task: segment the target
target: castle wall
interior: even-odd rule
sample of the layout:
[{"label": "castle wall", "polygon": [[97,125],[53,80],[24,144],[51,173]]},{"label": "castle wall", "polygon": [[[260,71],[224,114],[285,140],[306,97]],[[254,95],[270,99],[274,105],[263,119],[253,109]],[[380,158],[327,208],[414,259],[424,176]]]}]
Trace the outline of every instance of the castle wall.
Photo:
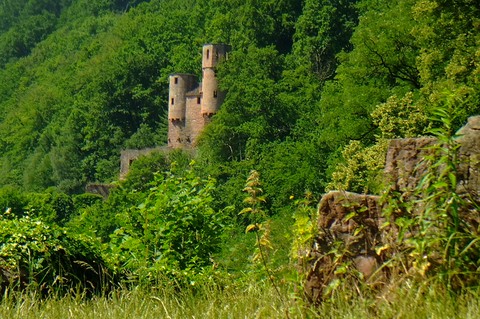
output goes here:
[{"label": "castle wall", "polygon": [[185,120],[169,120],[168,127],[168,146],[174,148],[178,148],[182,147],[182,142],[184,139],[184,134]]},{"label": "castle wall", "polygon": [[220,105],[222,104],[225,94],[219,91],[218,87],[218,83],[215,69],[209,68],[203,70],[202,95],[202,102],[201,113],[204,115],[210,116],[217,113]]},{"label": "castle wall", "polygon": [[218,82],[216,72],[216,68],[219,63],[227,58],[227,54],[230,49],[230,46],[223,44],[207,44],[203,46],[202,73],[203,80],[202,85],[202,104],[201,111],[203,115],[209,117],[217,113],[221,104],[222,104],[225,97],[225,93],[220,91],[218,87]]},{"label": "castle wall", "polygon": [[120,162],[120,175],[119,179],[121,180],[125,179],[125,178],[129,171],[131,164],[137,159],[141,156],[150,154],[151,153],[157,151],[155,152],[165,151],[165,147],[156,147],[158,148],[136,149],[129,149],[123,150],[121,151]]},{"label": "castle wall", "polygon": [[217,66],[217,64],[223,60],[227,59],[227,55],[231,48],[229,45],[223,44],[205,44],[203,47],[202,64],[202,68],[213,68]]},{"label": "castle wall", "polygon": [[172,74],[169,78],[170,85],[169,88],[169,113],[168,120],[169,118],[168,139],[168,146],[175,148],[180,148],[186,142],[188,133],[185,131],[187,120],[187,100],[189,100],[188,93],[198,88],[197,76],[190,74]]},{"label": "castle wall", "polygon": [[184,120],[169,120],[169,137],[168,146],[175,148],[188,148],[194,146],[198,136],[202,131],[206,124],[205,119],[200,112],[201,108],[201,95],[198,94],[187,95],[186,101],[185,116]]},{"label": "castle wall", "polygon": [[95,194],[102,196],[105,200],[109,197],[110,191],[114,188],[114,184],[96,184],[92,183],[86,185],[85,190],[86,193]]},{"label": "castle wall", "polygon": [[205,124],[204,118],[201,113],[201,95],[188,97],[187,100],[186,119],[185,132],[185,146],[194,146],[198,136],[204,128]]}]

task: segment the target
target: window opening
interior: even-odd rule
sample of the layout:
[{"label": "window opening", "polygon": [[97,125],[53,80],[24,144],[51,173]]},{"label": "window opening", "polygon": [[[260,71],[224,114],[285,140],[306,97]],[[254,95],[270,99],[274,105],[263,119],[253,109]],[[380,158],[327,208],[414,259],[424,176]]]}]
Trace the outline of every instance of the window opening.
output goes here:
[{"label": "window opening", "polygon": [[216,98],[217,96],[217,91],[215,91],[217,90],[213,91],[213,97]]},{"label": "window opening", "polygon": [[174,83],[177,84],[178,84],[178,79],[176,76],[174,79]]},{"label": "window opening", "polygon": [[210,53],[208,49],[207,50],[206,55],[207,61],[209,58],[209,53]]},{"label": "window opening", "polygon": [[199,97],[197,97],[197,104],[201,104],[201,98]]},{"label": "window opening", "polygon": [[174,105],[174,98],[171,98],[171,105]]}]

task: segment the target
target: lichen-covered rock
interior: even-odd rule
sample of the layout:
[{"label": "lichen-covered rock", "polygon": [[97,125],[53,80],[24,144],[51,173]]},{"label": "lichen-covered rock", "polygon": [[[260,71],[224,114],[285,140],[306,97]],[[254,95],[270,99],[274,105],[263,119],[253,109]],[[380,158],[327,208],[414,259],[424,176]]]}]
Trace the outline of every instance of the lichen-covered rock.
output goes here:
[{"label": "lichen-covered rock", "polygon": [[[434,137],[423,137],[417,138],[394,139],[390,141],[389,147],[387,153],[384,174],[387,181],[390,185],[392,190],[404,193],[408,195],[415,189],[421,179],[425,174],[428,168],[426,162],[423,162],[424,157],[432,153],[431,148],[437,141]],[[469,117],[467,124],[456,133],[459,137],[455,140],[459,144],[458,155],[458,163],[457,174],[458,186],[457,191],[459,194],[468,195],[478,200],[480,195],[480,116]]]},{"label": "lichen-covered rock", "polygon": [[430,148],[436,141],[436,139],[431,137],[423,137],[421,138],[415,138],[395,139],[391,140],[388,148],[384,172],[385,179],[393,191],[408,193],[411,193],[417,186],[422,176],[426,173],[427,167],[422,161],[426,155],[431,154]]},{"label": "lichen-covered rock", "polygon": [[372,278],[382,261],[380,257],[375,252],[375,247],[381,244],[381,226],[384,221],[380,215],[381,209],[379,202],[380,196],[367,195],[338,191],[332,191],[323,196],[320,202],[318,225],[319,233],[309,257],[311,261],[306,272],[306,282],[304,288],[305,294],[310,301],[314,303],[320,302],[327,287],[331,281],[337,277],[339,266],[346,265],[358,272],[360,276],[368,280]]},{"label": "lichen-covered rock", "polygon": [[[387,275],[387,267],[382,268],[383,258],[382,249],[398,236],[398,230],[392,220],[388,227],[382,227],[386,221],[383,215],[379,196],[361,194],[339,191],[332,191],[323,196],[319,205],[318,236],[308,256],[309,262],[304,270],[306,275],[304,290],[307,299],[314,303],[320,302],[331,283],[340,276],[345,276],[345,271],[356,271],[356,278],[363,278],[372,283],[379,282]],[[433,154],[433,147],[437,139],[430,137],[395,139],[390,141],[384,173],[390,190],[398,194],[405,201],[415,196],[415,190],[428,170],[428,161],[423,161],[426,156]],[[477,233],[480,226],[480,215],[473,204],[480,202],[480,115],[469,118],[467,125],[457,131],[458,141],[457,193],[471,203],[460,212],[461,219],[469,226],[472,233]],[[411,207],[414,214],[416,207]],[[411,236],[411,233],[403,236]]]},{"label": "lichen-covered rock", "polygon": [[458,183],[457,192],[471,197],[477,201],[480,197],[480,120],[480,116],[469,117],[467,125],[461,128],[456,134],[460,136],[457,141],[460,145],[458,153],[459,155],[458,162],[459,160],[459,166],[457,171],[458,177]]}]

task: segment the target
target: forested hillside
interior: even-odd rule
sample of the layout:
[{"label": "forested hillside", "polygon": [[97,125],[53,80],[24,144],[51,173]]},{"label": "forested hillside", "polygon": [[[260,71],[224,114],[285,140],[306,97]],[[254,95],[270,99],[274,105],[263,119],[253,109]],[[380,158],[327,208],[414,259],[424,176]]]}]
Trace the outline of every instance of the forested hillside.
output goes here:
[{"label": "forested hillside", "polygon": [[[87,182],[112,182],[118,174],[120,149],[148,147],[165,143],[168,75],[173,72],[198,73],[202,43],[227,42],[233,46],[231,58],[220,72],[221,86],[229,92],[224,107],[204,136],[201,147],[201,161],[207,161],[212,175],[243,178],[252,167],[261,170],[276,204],[283,205],[287,197],[310,189],[318,193],[324,189],[339,159],[339,150],[352,139],[369,146],[380,133],[380,120],[374,121],[370,113],[389,100],[389,108],[382,108],[386,121],[395,122],[413,120],[396,107],[408,102],[423,116],[427,116],[431,105],[459,99],[460,122],[478,111],[478,8],[472,0],[453,4],[447,1],[340,1],[336,0],[296,1],[99,1],[23,1],[3,1],[0,7],[1,22],[0,49],[0,134],[1,138],[0,185],[15,185],[31,192],[54,186],[65,192],[81,192]],[[426,123],[421,121],[410,134],[421,134]],[[399,126],[392,135],[403,136]]]},{"label": "forested hillside", "polygon": [[[220,72],[221,86],[229,92],[223,109],[203,138],[201,157],[209,162],[212,173],[234,164],[233,175],[238,174],[239,164],[245,172],[256,166],[262,171],[278,201],[306,189],[322,191],[329,179],[329,172],[335,167],[340,149],[352,139],[367,145],[372,144],[379,133],[379,121],[372,120],[371,113],[383,103],[390,101],[390,109],[382,109],[389,121],[409,120],[409,116],[394,108],[393,104],[410,103],[421,115],[428,116],[429,107],[452,96],[462,98],[460,123],[469,115],[478,112],[478,8],[472,0],[453,4],[447,1],[396,1],[386,4],[379,1],[209,1],[87,1],[24,1],[3,1],[1,8],[0,64],[1,68],[1,185],[17,185],[27,190],[41,190],[53,185],[66,192],[79,192],[87,182],[111,182],[118,173],[120,149],[164,145],[166,132],[167,78],[172,71],[198,73],[201,44],[222,41],[233,46],[232,58]],[[412,123],[415,128],[410,134],[421,134],[426,122]],[[391,134],[403,136],[401,127]]]},{"label": "forested hillside", "polygon": [[[233,238],[235,231],[260,222],[262,218],[288,215],[279,228],[292,224],[290,210],[305,196],[306,206],[315,204],[323,191],[333,188],[376,193],[382,188],[379,173],[384,162],[386,139],[424,135],[437,124],[430,120],[439,108],[451,110],[454,130],[464,124],[468,116],[480,113],[480,7],[477,0],[207,0],[2,0],[0,6],[0,209],[9,213],[5,220],[32,216],[90,238],[89,244],[108,250],[101,261],[120,272],[126,269],[134,273],[161,271],[173,275],[210,265],[213,253],[236,255],[244,246],[221,247],[221,242]],[[200,74],[201,52],[204,43],[226,43],[233,47],[228,60],[219,67],[219,86],[228,93],[224,103],[202,135],[195,154],[177,151],[138,160],[126,181],[118,182],[120,150],[166,145],[169,75],[175,72]],[[112,183],[117,186],[107,201],[83,193],[87,183]],[[247,202],[255,212],[261,204],[262,217],[238,215]],[[244,187],[252,169],[261,173],[257,185]],[[225,267],[241,267],[246,260],[230,258]],[[51,229],[52,235],[63,246],[66,239]],[[33,227],[28,220],[21,219],[21,227]],[[251,190],[261,188],[262,196]],[[100,253],[96,250],[82,260]]]}]

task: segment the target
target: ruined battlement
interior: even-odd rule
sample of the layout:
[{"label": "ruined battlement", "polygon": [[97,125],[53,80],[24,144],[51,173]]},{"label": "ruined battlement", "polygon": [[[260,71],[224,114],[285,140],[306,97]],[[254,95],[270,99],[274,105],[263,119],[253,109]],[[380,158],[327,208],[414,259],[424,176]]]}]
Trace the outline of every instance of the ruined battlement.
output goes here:
[{"label": "ruined battlement", "polygon": [[151,148],[139,149],[127,149],[121,151],[120,162],[120,174],[119,179],[121,180],[125,179],[125,178],[128,173],[133,162],[139,158],[139,157],[148,155],[154,152],[168,152],[167,148],[164,146],[162,147]]}]

